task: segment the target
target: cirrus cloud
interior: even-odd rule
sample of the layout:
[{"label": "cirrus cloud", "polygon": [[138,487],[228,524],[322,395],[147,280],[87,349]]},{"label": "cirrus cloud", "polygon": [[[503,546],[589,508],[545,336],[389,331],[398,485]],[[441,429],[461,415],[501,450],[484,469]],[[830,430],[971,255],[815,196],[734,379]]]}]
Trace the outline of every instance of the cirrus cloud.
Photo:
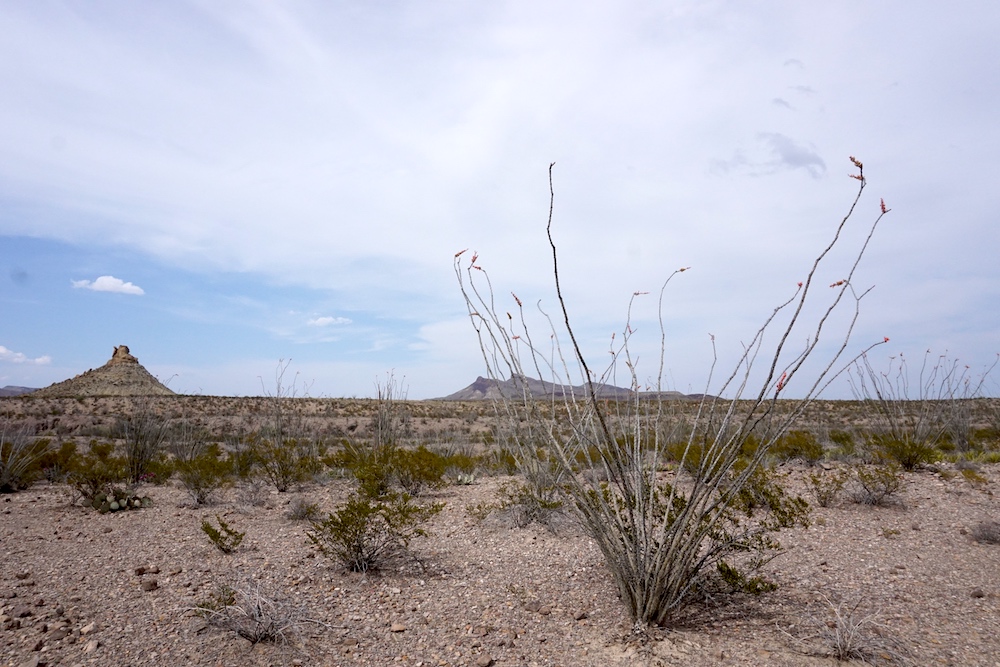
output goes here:
[{"label": "cirrus cloud", "polygon": [[134,295],[145,295],[144,289],[130,282],[126,282],[113,276],[107,275],[98,277],[94,280],[72,280],[71,283],[74,288],[88,289],[93,291],[104,292],[110,292]]},{"label": "cirrus cloud", "polygon": [[323,316],[321,317],[313,318],[307,321],[307,325],[311,326],[322,327],[333,325],[340,325],[349,324],[353,321],[351,319],[342,317]]}]

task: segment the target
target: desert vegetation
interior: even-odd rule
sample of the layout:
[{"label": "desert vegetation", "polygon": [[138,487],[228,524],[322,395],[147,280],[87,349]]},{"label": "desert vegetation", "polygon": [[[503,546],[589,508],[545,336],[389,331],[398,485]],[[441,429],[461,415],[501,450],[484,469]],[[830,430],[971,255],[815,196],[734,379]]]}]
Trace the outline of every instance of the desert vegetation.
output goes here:
[{"label": "desert vegetation", "polygon": [[[527,314],[519,298],[502,308],[476,255],[456,254],[455,273],[483,352],[488,380],[503,390],[491,401],[412,401],[392,374],[376,379],[373,399],[309,398],[285,381],[288,363],[279,361],[273,383],[257,398],[158,395],[91,397],[22,396],[0,399],[0,527],[5,549],[0,569],[0,661],[60,664],[89,660],[187,663],[479,665],[508,664],[829,664],[828,659],[873,664],[994,664],[1000,653],[995,568],[1000,565],[1000,511],[992,493],[1000,463],[1000,400],[983,396],[992,366],[975,373],[950,357],[927,356],[918,371],[891,357],[885,372],[875,370],[884,340],[846,351],[866,290],[855,286],[856,272],[886,205],[866,228],[841,279],[828,287],[816,281],[866,187],[861,163],[852,158],[860,190],[798,287],[764,319],[733,370],[709,369],[704,394],[677,398],[662,385],[668,342],[662,327],[657,385],[645,390],[629,321],[612,343],[610,362],[596,369],[579,348],[559,282],[559,258],[548,218],[559,318]],[[855,400],[823,401],[819,395],[834,377],[850,373]],[[663,323],[663,294],[686,268],[668,275],[658,298]]]}]

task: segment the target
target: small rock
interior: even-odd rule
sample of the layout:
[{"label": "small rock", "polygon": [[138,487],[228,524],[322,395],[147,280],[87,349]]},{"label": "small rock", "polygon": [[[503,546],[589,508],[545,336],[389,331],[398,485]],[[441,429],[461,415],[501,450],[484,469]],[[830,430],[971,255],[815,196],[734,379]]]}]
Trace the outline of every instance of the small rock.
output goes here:
[{"label": "small rock", "polygon": [[113,529],[109,526],[105,526],[102,532],[106,534],[109,533],[111,533]]},{"label": "small rock", "polygon": [[43,598],[37,598],[34,602],[35,607],[40,607],[45,605],[45,602]]},{"label": "small rock", "polygon": [[491,667],[494,663],[493,659],[487,654],[483,654],[476,659],[475,664],[478,667]]},{"label": "small rock", "polygon": [[351,637],[345,637],[340,640],[340,644],[346,647],[357,646],[359,643],[358,639]]},{"label": "small rock", "polygon": [[11,614],[15,618],[22,618],[32,616],[33,614],[32,610],[26,605],[20,605],[22,606],[15,607]]},{"label": "small rock", "polygon": [[182,567],[178,567],[174,566],[168,573],[168,576],[175,576],[182,573],[183,571]]},{"label": "small rock", "polygon": [[18,667],[41,667],[44,663],[40,662],[39,656],[34,656],[28,659],[21,663]]},{"label": "small rock", "polygon": [[911,524],[911,529],[915,531],[917,531],[921,530],[921,528],[919,524],[915,522]]},{"label": "small rock", "polygon": [[585,610],[579,610],[574,615],[574,620],[579,621],[588,618],[588,612]]},{"label": "small rock", "polygon": [[134,571],[136,576],[141,576],[146,573],[146,568],[141,566],[136,568],[135,569]]},{"label": "small rock", "polygon": [[30,571],[26,571],[15,574],[15,578],[18,580],[23,580],[28,579],[31,575]]},{"label": "small rock", "polygon": [[83,650],[84,653],[93,653],[100,645],[99,641],[95,639],[96,640],[90,640],[85,646]]},{"label": "small rock", "polygon": [[147,567],[144,571],[148,574],[159,574],[161,569],[157,566],[153,566],[151,567]]},{"label": "small rock", "polygon": [[400,623],[392,623],[390,627],[390,632],[396,633],[400,633],[406,631],[406,626]]},{"label": "small rock", "polygon": [[89,634],[95,631],[96,627],[96,622],[91,622],[80,629],[80,634],[85,635]]},{"label": "small rock", "polygon": [[146,580],[141,583],[141,589],[146,592],[154,591],[158,589],[158,583],[156,579],[149,579],[151,580]]},{"label": "small rock", "polygon": [[534,612],[538,612],[542,606],[539,600],[535,599],[527,602],[524,607],[527,611]]},{"label": "small rock", "polygon": [[550,615],[552,611],[552,609],[550,605],[544,605],[538,609],[538,613],[542,615]]},{"label": "small rock", "polygon": [[976,588],[971,591],[971,598],[981,598],[985,597],[984,591],[980,588]]},{"label": "small rock", "polygon": [[32,650],[36,652],[37,652],[41,651],[44,646],[44,641],[40,638],[33,646]]},{"label": "small rock", "polygon": [[58,628],[54,630],[50,636],[50,641],[58,641],[64,639],[70,632],[65,628]]}]

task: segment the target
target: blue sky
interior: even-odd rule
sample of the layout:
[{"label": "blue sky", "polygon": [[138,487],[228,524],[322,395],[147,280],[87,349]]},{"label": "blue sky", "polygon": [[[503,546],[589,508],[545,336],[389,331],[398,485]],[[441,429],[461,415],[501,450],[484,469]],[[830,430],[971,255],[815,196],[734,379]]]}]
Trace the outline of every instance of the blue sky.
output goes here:
[{"label": "blue sky", "polygon": [[[0,385],[45,386],[105,363],[117,344],[127,344],[146,367],[180,393],[240,395],[272,390],[278,359],[291,360],[287,377],[312,396],[368,396],[388,371],[403,381],[411,399],[446,395],[469,384],[484,368],[451,267],[455,251],[477,250],[504,303],[509,292],[554,308],[546,234],[549,162],[556,162],[556,233],[567,299],[587,352],[601,359],[611,333],[622,330],[628,299],[635,290],[657,290],[671,270],[691,266],[668,291],[666,383],[681,392],[703,390],[714,334],[722,370],[776,304],[788,297],[854,196],[850,154],[864,161],[868,183],[849,242],[877,216],[880,197],[891,208],[855,278],[858,287],[876,286],[865,300],[849,351],[890,336],[873,359],[880,364],[894,354],[946,353],[980,369],[1000,352],[999,192],[992,166],[1000,152],[1000,80],[993,71],[1000,60],[1000,5],[991,2],[943,3],[533,2],[58,2],[0,3]],[[656,374],[656,300],[638,301],[633,319],[644,377]],[[827,395],[850,396],[839,383]]]}]

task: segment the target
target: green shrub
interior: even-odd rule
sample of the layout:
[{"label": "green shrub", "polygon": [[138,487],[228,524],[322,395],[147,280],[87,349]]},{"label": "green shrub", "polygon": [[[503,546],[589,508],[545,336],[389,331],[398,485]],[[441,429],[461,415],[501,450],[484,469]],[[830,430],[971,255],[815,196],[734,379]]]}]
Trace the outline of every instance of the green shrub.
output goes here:
[{"label": "green shrub", "polygon": [[360,493],[373,498],[379,498],[389,493],[393,477],[393,464],[397,449],[392,445],[373,446],[362,443],[346,442],[340,450],[327,456],[324,461],[329,467],[348,469],[358,482]]},{"label": "green shrub", "polygon": [[313,450],[311,442],[292,438],[286,438],[281,440],[263,439],[257,441],[255,456],[257,464],[264,478],[273,484],[280,494],[286,492],[293,486],[302,483],[318,472],[321,466],[319,458]]},{"label": "green shrub", "polygon": [[306,535],[322,554],[354,571],[363,572],[379,568],[389,556],[407,547],[412,538],[426,533],[418,526],[443,509],[443,504],[423,505],[415,504],[410,496],[404,493],[389,492],[377,498],[358,491],[350,496],[346,502],[324,520],[312,522],[312,528]]},{"label": "green shrub", "polygon": [[177,461],[176,466],[177,477],[197,505],[210,503],[217,492],[231,481],[233,474],[231,461],[223,457],[220,447],[215,443],[207,446],[199,453],[189,460]]},{"label": "green shrub", "polygon": [[867,468],[859,467],[856,472],[856,487],[851,497],[856,503],[868,505],[885,505],[894,500],[893,496],[902,488],[903,479],[898,467],[894,465],[878,466]]},{"label": "green shrub", "polygon": [[42,476],[51,483],[63,483],[67,482],[77,456],[77,450],[76,443],[69,441],[64,441],[56,448],[48,448],[37,461],[36,466],[41,472]]},{"label": "green shrub", "polygon": [[939,450],[931,443],[908,436],[895,437],[890,435],[874,435],[869,438],[868,444],[877,460],[896,463],[905,470],[911,471],[920,466],[934,462],[942,458]]},{"label": "green shrub", "polygon": [[848,478],[847,474],[841,471],[826,473],[810,473],[807,483],[815,498],[818,505],[822,507],[828,507],[832,506],[843,489]]},{"label": "green shrub", "polygon": [[854,456],[856,452],[856,445],[854,437],[852,433],[848,431],[838,430],[832,430],[829,435],[829,439],[837,448],[837,452],[840,456],[849,457]]},{"label": "green shrub", "polygon": [[28,424],[12,425],[5,422],[0,427],[0,493],[10,493],[28,488],[40,474],[38,463],[48,449],[49,441],[45,439],[35,439]]},{"label": "green shrub", "polygon": [[418,496],[426,488],[441,488],[445,483],[444,476],[448,463],[447,459],[442,455],[427,449],[423,444],[414,450],[403,449],[396,449],[392,458],[391,464],[394,477],[404,491],[412,496]]},{"label": "green shrub", "polygon": [[509,515],[517,527],[522,528],[532,523],[550,525],[553,518],[564,511],[564,506],[557,488],[553,486],[532,486],[519,481],[512,480],[504,483],[499,490],[499,509]]},{"label": "green shrub", "polygon": [[812,465],[819,461],[823,456],[824,452],[821,444],[812,432],[801,430],[791,430],[783,435],[772,445],[771,454],[780,459],[786,460],[791,459],[800,459]]},{"label": "green shrub", "polygon": [[88,452],[75,458],[72,463],[68,476],[68,480],[72,487],[88,502],[92,502],[99,493],[106,492],[115,484],[124,482],[127,475],[127,465],[125,459],[114,455],[114,446],[110,443],[101,443],[96,441],[91,441]]},{"label": "green shrub", "polygon": [[219,524],[218,530],[207,520],[203,520],[201,526],[202,531],[207,535],[215,547],[225,554],[231,554],[238,548],[245,536],[245,532],[239,532],[233,528],[218,515],[216,515],[216,519]]}]

